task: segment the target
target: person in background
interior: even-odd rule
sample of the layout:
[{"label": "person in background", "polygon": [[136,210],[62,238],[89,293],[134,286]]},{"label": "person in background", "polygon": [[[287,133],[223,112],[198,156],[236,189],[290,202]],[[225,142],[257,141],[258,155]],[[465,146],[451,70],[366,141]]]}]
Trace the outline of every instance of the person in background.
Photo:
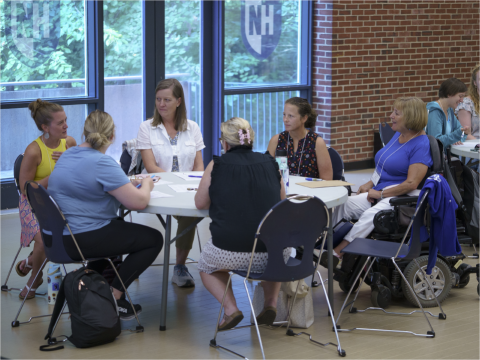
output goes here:
[{"label": "person in background", "polygon": [[[85,121],[83,136],[86,140],[80,145],[71,149],[62,155],[50,177],[49,192],[61,209],[85,258],[99,258],[128,254],[118,272],[126,288],[150,266],[163,248],[163,237],[158,230],[139,224],[126,222],[116,216],[120,203],[132,210],[140,210],[146,207],[150,199],[150,192],[153,188],[153,180],[149,177],[131,182],[116,161],[105,153],[113,141],[115,128],[113,120],[109,114],[97,109],[88,115]],[[121,321],[132,319],[136,316],[131,305],[125,298],[124,289],[116,276],[112,283],[112,293],[117,302]],[[66,227],[63,239],[67,254],[74,260],[80,261],[81,257]],[[104,260],[89,262],[88,267],[101,274],[109,262]],[[138,315],[142,310],[141,305],[135,304],[135,310]],[[44,234],[45,239],[52,235]]]},{"label": "person in background", "polygon": [[[39,226],[29,205],[25,193],[24,184],[31,179],[47,188],[49,184],[49,177],[55,167],[57,160],[67,148],[77,145],[75,139],[67,135],[67,118],[63,106],[38,99],[29,104],[29,109],[37,127],[42,133],[38,138],[27,146],[20,168],[19,181],[19,186],[22,193],[19,200],[19,211],[21,226],[21,243],[23,247],[29,246],[32,240],[35,241],[33,250],[27,258],[18,262],[15,267],[18,275],[23,277],[33,270],[25,288],[19,294],[20,299],[31,299],[35,297],[36,290],[43,282],[43,271],[42,265],[46,258]],[[34,283],[32,283],[38,271],[40,273]]]},{"label": "person in background", "polygon": [[[166,79],[159,82],[155,90],[155,105],[153,118],[141,123],[137,138],[137,148],[141,153],[146,173],[204,171],[204,165],[201,150],[205,147],[199,126],[194,122],[187,119],[187,113],[183,88],[179,81],[175,79]],[[195,234],[195,226],[189,231],[176,241],[176,263],[171,281],[180,287],[190,287],[196,285],[185,264],[193,243]],[[197,218],[176,216],[178,224],[176,235],[180,234],[194,222]]]},{"label": "person in background", "polygon": [[[356,194],[348,198],[347,202],[335,208],[332,219],[334,225],[343,219],[349,220],[358,219],[350,231],[340,243],[334,249],[334,268],[338,265],[339,260],[343,255],[342,250],[357,237],[364,238],[374,230],[373,218],[378,211],[394,209],[389,203],[391,198],[406,194],[413,196],[417,195],[421,192],[417,188],[427,173],[428,168],[433,164],[430,148],[430,142],[423,129],[427,125],[428,117],[424,102],[420,98],[412,97],[401,97],[394,102],[394,108],[390,117],[392,121],[392,128],[396,133],[389,142],[375,156],[375,170],[370,181],[360,186]],[[320,262],[324,267],[328,266],[327,253],[323,252]]]},{"label": "person in background", "polygon": [[312,109],[307,100],[299,97],[294,97],[287,100],[284,107],[283,120],[285,127],[285,131],[272,137],[268,146],[268,151],[274,158],[276,150],[286,150],[288,159],[289,174],[305,177],[320,178],[324,180],[333,180],[333,171],[330,157],[324,140],[312,130],[315,126],[317,115]]},{"label": "person in background", "polygon": [[466,85],[461,81],[455,78],[450,78],[442,83],[439,89],[439,99],[431,102],[427,104],[428,116],[428,123],[426,129],[426,134],[431,135],[438,139],[442,142],[445,149],[452,145],[457,145],[461,144],[463,134],[467,135],[471,134],[471,130],[470,126],[462,126],[456,117],[454,111],[461,103],[467,89]]},{"label": "person in background", "polygon": [[[210,293],[221,303],[227,284],[230,270],[238,270],[247,271],[253,248],[256,230],[266,213],[277,203],[286,197],[284,185],[277,164],[272,156],[251,151],[255,134],[248,121],[235,117],[221,124],[221,143],[226,153],[220,157],[215,156],[206,169],[195,196],[195,204],[198,209],[209,209],[209,214],[212,221],[210,227],[212,237],[204,247],[198,265],[202,282]],[[276,306],[281,283],[262,282],[265,295],[264,309],[257,317],[258,323],[271,325],[276,317]],[[234,327],[244,318],[243,313],[239,310],[230,284],[224,304],[224,317],[219,326],[219,330],[226,330]],[[264,272],[268,259],[265,244],[257,242],[251,272]],[[284,251],[284,258],[287,262],[292,249],[287,247]]]},{"label": "person in background", "polygon": [[471,127],[471,134],[467,135],[467,140],[478,139],[480,138],[480,116],[479,118],[480,110],[480,64],[473,69],[470,80],[467,95],[460,104],[456,107],[455,112],[462,127]]}]

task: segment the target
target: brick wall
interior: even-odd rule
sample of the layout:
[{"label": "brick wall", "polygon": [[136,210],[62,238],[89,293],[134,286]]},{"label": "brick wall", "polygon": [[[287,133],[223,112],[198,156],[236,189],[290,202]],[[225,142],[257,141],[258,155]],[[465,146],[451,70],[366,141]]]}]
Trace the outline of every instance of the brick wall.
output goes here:
[{"label": "brick wall", "polygon": [[417,96],[428,102],[436,99],[440,83],[450,77],[456,77],[468,84],[471,69],[480,62],[479,37],[479,2],[466,0],[415,0],[364,0],[360,1],[346,0],[316,1],[314,10],[313,85],[313,103],[319,114],[317,129],[342,156],[345,162],[365,161],[373,158],[373,134],[380,121],[388,121],[394,99],[400,96]]}]

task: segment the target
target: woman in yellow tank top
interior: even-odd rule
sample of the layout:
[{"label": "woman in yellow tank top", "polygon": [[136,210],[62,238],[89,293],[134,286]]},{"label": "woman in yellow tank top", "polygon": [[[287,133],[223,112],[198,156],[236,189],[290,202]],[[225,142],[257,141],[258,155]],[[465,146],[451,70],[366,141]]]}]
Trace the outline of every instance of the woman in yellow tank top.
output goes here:
[{"label": "woman in yellow tank top", "polygon": [[[19,179],[19,186],[22,192],[19,202],[19,212],[22,230],[21,235],[21,243],[23,247],[28,247],[33,239],[35,242],[34,247],[28,258],[17,263],[16,268],[18,275],[25,276],[32,270],[32,274],[27,282],[26,286],[18,296],[22,299],[35,297],[35,291],[43,282],[43,274],[42,270],[46,262],[46,258],[41,237],[39,226],[26,199],[24,185],[26,181],[33,180],[48,188],[48,179],[55,166],[56,161],[66,149],[72,146],[76,146],[76,141],[71,137],[67,135],[67,118],[62,106],[39,99],[29,104],[31,115],[42,135],[27,146],[21,165]],[[37,279],[33,282],[37,273],[39,273]]]}]

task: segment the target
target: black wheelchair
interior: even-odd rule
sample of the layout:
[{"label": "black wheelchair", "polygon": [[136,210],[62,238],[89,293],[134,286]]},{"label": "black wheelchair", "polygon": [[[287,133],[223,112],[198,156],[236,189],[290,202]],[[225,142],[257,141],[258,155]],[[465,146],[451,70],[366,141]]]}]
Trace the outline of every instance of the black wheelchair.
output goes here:
[{"label": "black wheelchair", "polygon": [[[432,307],[437,306],[436,297],[440,303],[447,298],[453,287],[464,287],[469,281],[471,273],[475,273],[478,269],[462,262],[467,257],[463,254],[455,256],[444,256],[439,253],[429,281],[433,284],[435,294],[430,291],[424,282],[423,276],[413,261],[397,262],[403,273],[424,307]],[[376,307],[386,308],[393,298],[406,298],[413,306],[418,306],[414,295],[404,281],[390,259],[378,259],[371,268],[365,281],[371,288],[371,303]],[[411,217],[415,211],[418,197],[414,196],[402,196],[389,200],[394,209],[379,211],[374,218],[374,229],[369,238],[400,243],[405,235]],[[355,291],[360,281],[356,281],[358,273],[362,272],[362,279],[365,271],[364,264],[367,258],[348,254],[345,254],[340,268],[334,269],[334,280],[338,281],[340,288],[347,294],[352,287]],[[468,211],[464,205],[454,183],[451,178],[449,170],[443,154],[443,144],[433,137],[429,136],[433,165],[428,171],[426,176],[419,186],[420,190],[423,186],[426,178],[434,174],[443,174],[447,180],[462,213]],[[425,271],[428,261],[429,245],[426,241],[422,246],[421,256],[416,259]],[[344,237],[335,235],[353,226],[344,220],[334,227],[334,247],[336,241],[341,241]],[[461,232],[463,237],[468,236],[472,237],[472,243],[478,243],[478,231],[465,234],[467,228],[459,226],[457,230]],[[427,211],[425,218],[425,224],[429,230],[429,216]],[[321,285],[313,281],[312,286]]]}]

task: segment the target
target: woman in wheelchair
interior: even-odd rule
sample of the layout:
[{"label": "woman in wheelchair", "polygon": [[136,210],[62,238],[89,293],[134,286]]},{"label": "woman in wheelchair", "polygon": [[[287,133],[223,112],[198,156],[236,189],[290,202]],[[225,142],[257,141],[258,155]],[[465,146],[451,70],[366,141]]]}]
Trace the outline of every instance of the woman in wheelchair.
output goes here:
[{"label": "woman in wheelchair", "polygon": [[[382,210],[393,209],[389,202],[391,198],[406,194],[413,196],[421,193],[417,188],[425,176],[428,169],[433,163],[430,151],[430,146],[428,138],[423,130],[428,120],[428,115],[424,102],[416,97],[402,97],[395,101],[393,111],[390,116],[392,123],[392,128],[396,133],[387,145],[375,155],[375,170],[370,181],[360,186],[355,196],[349,197],[348,201],[335,209],[333,215],[333,224],[337,224],[342,219],[350,220],[359,219],[338,246],[334,248],[334,268],[338,265],[339,259],[343,256],[342,251],[348,244],[356,238],[363,238],[369,235],[374,228],[373,220],[376,213]],[[326,251],[321,256],[321,264],[327,267]]]},{"label": "woman in wheelchair", "polygon": [[[256,231],[263,217],[276,203],[285,198],[285,189],[276,163],[272,156],[252,151],[254,132],[247,120],[239,118],[233,118],[221,124],[221,143],[226,153],[220,157],[215,156],[206,169],[195,196],[195,204],[198,209],[209,209],[209,214],[212,221],[210,228],[212,236],[202,251],[198,266],[203,283],[209,292],[221,303],[229,278],[228,270],[237,270],[246,271],[250,262]],[[277,299],[281,283],[269,282],[262,282],[265,295],[264,309],[257,317],[258,323],[271,325],[276,317]],[[232,288],[230,284],[224,303],[224,317],[219,326],[219,330],[225,330],[235,327],[243,318],[242,312],[238,309]],[[265,269],[268,258],[264,243],[258,243],[252,264],[252,272],[261,272]],[[287,262],[292,248],[285,248],[283,257]]]},{"label": "woman in wheelchair", "polygon": [[320,178],[326,180],[333,180],[333,172],[331,160],[324,140],[312,130],[315,126],[317,115],[313,110],[307,100],[299,97],[294,97],[287,100],[284,107],[283,118],[285,131],[272,137],[268,146],[268,152],[274,157],[277,150],[285,150],[287,154],[289,171],[290,175],[296,175],[305,177]]}]

